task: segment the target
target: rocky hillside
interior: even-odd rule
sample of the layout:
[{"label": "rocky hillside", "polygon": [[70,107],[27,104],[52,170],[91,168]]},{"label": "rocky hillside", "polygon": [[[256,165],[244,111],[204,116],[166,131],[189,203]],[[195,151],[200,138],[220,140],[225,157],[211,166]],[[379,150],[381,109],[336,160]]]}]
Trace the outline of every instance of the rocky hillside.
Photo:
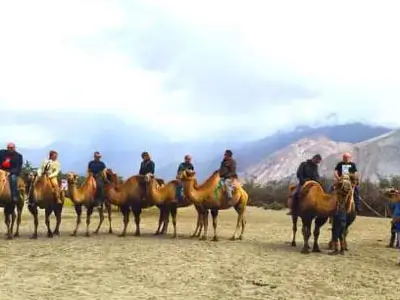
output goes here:
[{"label": "rocky hillside", "polygon": [[[359,143],[353,145],[351,151],[354,160],[357,164],[362,180],[369,180],[376,183],[381,178],[387,178],[396,175],[400,175],[400,130],[396,130],[369,140]],[[340,158],[340,153],[336,153],[326,158],[321,165],[321,174],[328,174],[334,167],[337,162]]]},{"label": "rocky hillside", "polygon": [[320,135],[304,138],[266,157],[258,163],[248,167],[242,176],[247,179],[253,180],[257,183],[263,184],[269,181],[280,180],[287,178],[295,179],[295,173],[299,164],[303,161],[313,156],[314,154],[319,153],[323,158],[331,156],[339,152],[348,151],[352,150],[353,144],[342,142],[337,142]]},{"label": "rocky hillside", "polygon": [[243,177],[248,180],[253,180],[258,183],[264,184],[270,181],[286,179],[294,179],[296,170],[300,162],[310,157],[316,153],[320,153],[323,158],[320,168],[320,174],[324,176],[331,176],[335,165],[341,158],[342,152],[348,152],[352,153],[354,162],[356,162],[361,175],[361,179],[376,182],[381,178],[386,178],[396,175],[400,175],[400,130],[396,130],[359,143],[353,143],[336,142],[323,136],[316,136],[302,139],[291,145],[268,156],[260,162],[251,166],[244,172]]}]

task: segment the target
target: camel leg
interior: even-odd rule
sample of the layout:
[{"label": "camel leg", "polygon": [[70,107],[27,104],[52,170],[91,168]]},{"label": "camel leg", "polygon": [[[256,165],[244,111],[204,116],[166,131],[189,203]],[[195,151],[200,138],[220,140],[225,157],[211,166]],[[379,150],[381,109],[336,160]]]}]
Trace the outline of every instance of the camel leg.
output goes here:
[{"label": "camel leg", "polygon": [[123,216],[123,230],[119,236],[120,237],[125,237],[126,235],[127,228],[129,221],[129,212],[130,214],[129,206],[121,206],[121,212]]},{"label": "camel leg", "polygon": [[202,237],[201,236],[200,240],[205,240],[207,239],[208,229],[208,221],[209,211],[207,208],[202,215],[202,223],[204,227],[204,229]]},{"label": "camel leg", "polygon": [[291,246],[296,247],[296,240],[297,228],[298,216],[294,214],[292,214],[292,233],[293,231]]},{"label": "camel leg", "polygon": [[313,234],[314,238],[314,242],[312,250],[312,252],[321,252],[320,248],[319,247],[318,241],[320,233],[320,228],[327,222],[328,218],[318,218],[318,216],[315,220],[315,226]]},{"label": "camel leg", "polygon": [[86,237],[90,237],[90,233],[89,230],[90,226],[91,216],[93,212],[94,207],[92,205],[91,207],[87,207],[86,210]]},{"label": "camel leg", "polygon": [[47,228],[47,237],[49,238],[53,238],[53,234],[50,228],[50,216],[53,210],[54,209],[50,206],[49,206],[45,208],[45,224]]},{"label": "camel leg", "polygon": [[132,207],[132,209],[134,217],[136,227],[135,236],[139,236],[141,235],[140,226],[140,222],[141,218],[140,217],[142,209],[139,205],[136,205]]},{"label": "camel leg", "polygon": [[243,239],[243,235],[245,223],[244,218],[246,217],[244,216],[245,210],[245,205],[244,207],[240,204],[234,207],[238,215],[237,218],[237,222],[235,230],[231,238],[231,240],[236,240],[236,236],[238,232],[240,227],[242,227],[241,233],[239,237],[237,238],[242,239]]},{"label": "camel leg", "polygon": [[213,230],[214,232],[213,241],[218,241],[217,231],[218,217],[218,213],[219,213],[218,209],[211,209],[212,220],[213,224]]},{"label": "camel leg", "polygon": [[[172,204],[170,208],[170,211],[172,219],[173,227],[174,229],[173,238],[176,238],[177,236],[177,211],[178,209],[176,204]],[[169,215],[168,213],[168,218],[166,219],[169,219]],[[168,227],[168,223],[167,221],[167,225]]]},{"label": "camel leg", "polygon": [[303,224],[302,227],[302,231],[304,242],[303,249],[302,247],[301,253],[304,254],[309,254],[309,239],[311,235],[311,230],[312,218],[306,217],[305,217],[301,219]]},{"label": "camel leg", "polygon": [[7,228],[6,238],[8,239],[12,239],[13,238],[12,233],[12,213],[14,209],[15,204],[13,203],[7,203],[4,207],[4,221]]},{"label": "camel leg", "polygon": [[55,228],[53,232],[53,236],[54,235],[60,236],[60,228],[62,217],[63,204],[57,203],[56,203],[54,208],[54,212],[56,220],[56,224]]},{"label": "camel leg", "polygon": [[164,217],[163,220],[163,225],[161,230],[161,234],[163,235],[167,234],[168,231],[169,219],[171,211],[171,206],[169,205],[166,206]]},{"label": "camel leg", "polygon": [[16,231],[14,235],[14,237],[19,237],[19,230],[22,219],[22,212],[24,204],[23,202],[17,204],[17,214],[16,227]]},{"label": "camel leg", "polygon": [[92,233],[94,234],[98,234],[99,231],[105,218],[104,219],[104,214],[103,205],[100,205],[98,208],[99,218],[99,222],[98,226],[94,232]]},{"label": "camel leg", "polygon": [[196,227],[194,233],[190,236],[193,237],[199,237],[201,233],[202,225],[202,213],[203,213],[201,209],[197,206],[195,206],[195,207],[197,214],[197,220]]},{"label": "camel leg", "polygon": [[76,214],[76,224],[75,228],[71,234],[71,236],[76,236],[80,225],[81,223],[82,206],[83,205],[75,205],[74,207]]},{"label": "camel leg", "polygon": [[161,232],[161,228],[163,224],[163,222],[165,218],[165,210],[164,206],[160,205],[159,207],[158,205],[159,213],[158,227],[155,233],[153,234],[155,235],[159,235]]},{"label": "camel leg", "polygon": [[31,213],[34,219],[34,231],[31,237],[31,239],[37,239],[38,235],[38,210],[37,205],[32,203],[33,204],[29,204],[28,207],[29,212]]},{"label": "camel leg", "polygon": [[112,226],[112,211],[111,209],[112,207],[109,201],[107,201],[109,200],[105,201],[105,206],[107,210],[108,219],[109,223],[109,234],[112,234],[113,233]]}]

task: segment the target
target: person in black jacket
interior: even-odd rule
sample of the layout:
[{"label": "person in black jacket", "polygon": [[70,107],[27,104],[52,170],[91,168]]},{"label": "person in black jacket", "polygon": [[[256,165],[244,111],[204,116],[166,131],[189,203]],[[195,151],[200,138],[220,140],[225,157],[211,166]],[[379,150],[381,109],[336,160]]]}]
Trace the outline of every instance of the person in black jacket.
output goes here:
[{"label": "person in black jacket", "polygon": [[221,163],[219,170],[219,174],[224,183],[226,191],[227,196],[229,203],[231,202],[233,197],[232,192],[232,178],[237,178],[236,167],[236,161],[232,158],[233,154],[231,150],[226,150],[224,154],[224,157]]},{"label": "person in black jacket", "polygon": [[305,161],[300,164],[297,170],[296,176],[299,182],[293,195],[292,211],[290,212],[292,213],[297,210],[299,202],[299,194],[301,189],[305,182],[311,180],[319,182],[320,178],[318,170],[318,166],[322,160],[321,154],[315,154],[312,158]]},{"label": "person in black jacket", "polygon": [[149,173],[153,174],[154,176],[155,170],[155,163],[152,161],[148,152],[143,152],[141,156],[143,160],[142,161],[140,166],[139,175],[145,175]]},{"label": "person in black jacket", "polygon": [[101,161],[101,156],[100,152],[96,151],[95,153],[94,151],[94,159],[88,163],[88,172],[92,173],[95,179],[96,183],[95,205],[101,205],[104,199],[104,182],[102,176],[101,178],[101,174],[106,168],[105,162]]},{"label": "person in black jacket", "polygon": [[[192,160],[191,156],[187,154],[184,158],[184,162],[180,163],[177,170],[177,175],[179,175],[182,171],[187,170],[189,170],[194,171],[194,167],[191,161]],[[177,187],[176,190],[177,199],[174,199],[173,202],[177,202],[179,199],[183,198],[183,186],[181,182]]]},{"label": "person in black jacket", "polygon": [[23,165],[23,156],[15,150],[15,143],[8,143],[7,149],[0,150],[0,168],[10,173],[10,182],[11,200],[18,204],[19,199],[18,186],[18,178],[20,175]]}]

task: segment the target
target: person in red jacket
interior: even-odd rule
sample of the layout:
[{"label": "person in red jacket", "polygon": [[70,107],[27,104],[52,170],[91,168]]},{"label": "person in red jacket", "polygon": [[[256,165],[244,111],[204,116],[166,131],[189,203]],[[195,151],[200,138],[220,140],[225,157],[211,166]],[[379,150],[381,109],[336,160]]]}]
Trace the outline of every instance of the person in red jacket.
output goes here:
[{"label": "person in red jacket", "polygon": [[23,166],[23,156],[15,150],[15,143],[7,143],[7,149],[0,150],[0,169],[4,170],[10,173],[10,183],[11,197],[16,204],[19,200],[18,185],[18,177],[20,176],[21,170]]}]

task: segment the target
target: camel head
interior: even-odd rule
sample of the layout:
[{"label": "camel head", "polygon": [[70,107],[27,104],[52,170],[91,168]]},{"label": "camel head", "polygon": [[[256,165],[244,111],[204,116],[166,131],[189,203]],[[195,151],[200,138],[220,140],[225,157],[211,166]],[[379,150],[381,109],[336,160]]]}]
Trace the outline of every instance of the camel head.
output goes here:
[{"label": "camel head", "polygon": [[350,176],[346,174],[345,174],[334,184],[334,188],[336,192],[342,196],[343,196],[343,200],[345,201],[352,192],[353,190],[353,184]]},{"label": "camel head", "polygon": [[196,174],[195,171],[191,170],[183,170],[178,174],[176,178],[179,180],[185,181],[196,180],[195,175]]},{"label": "camel head", "polygon": [[111,184],[109,183],[118,184],[118,175],[111,169],[107,169],[107,168],[102,171],[101,176],[105,183]]},{"label": "camel head", "polygon": [[390,188],[382,189],[381,192],[382,196],[391,202],[400,202],[400,191],[392,187]]},{"label": "camel head", "polygon": [[72,172],[68,172],[67,176],[67,180],[68,184],[77,184],[79,178],[78,174],[76,174]]}]

